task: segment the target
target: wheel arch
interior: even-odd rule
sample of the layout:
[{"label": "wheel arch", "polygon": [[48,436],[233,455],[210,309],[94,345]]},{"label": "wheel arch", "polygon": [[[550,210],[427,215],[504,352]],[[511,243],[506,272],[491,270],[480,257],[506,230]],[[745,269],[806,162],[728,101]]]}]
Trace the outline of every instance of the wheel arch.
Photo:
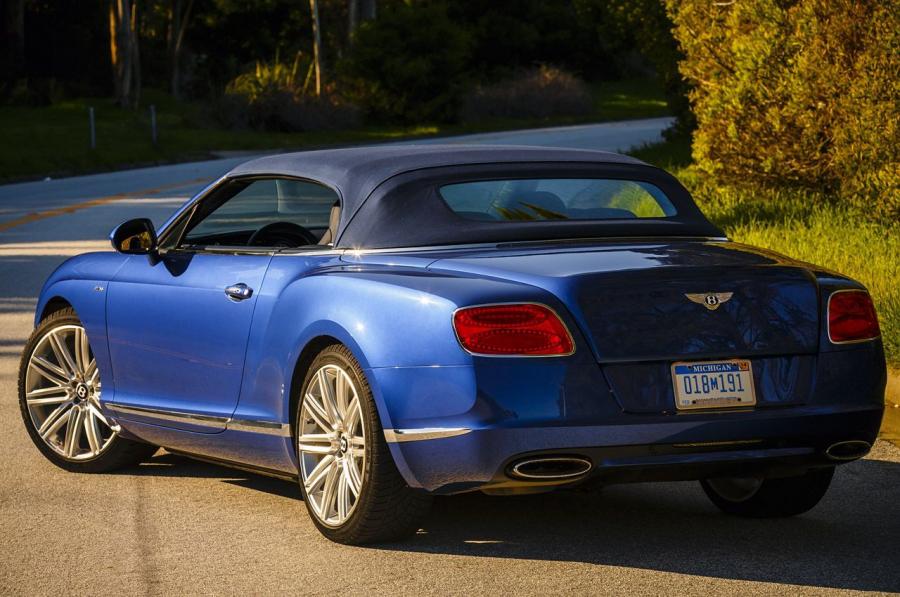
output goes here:
[{"label": "wheel arch", "polygon": [[62,296],[58,295],[54,295],[45,302],[42,310],[37,313],[37,322],[42,321],[52,314],[65,309],[70,308],[77,312],[71,302]]},{"label": "wheel arch", "polygon": [[290,380],[288,399],[288,422],[292,441],[295,437],[296,432],[294,427],[300,400],[301,387],[311,365],[318,354],[328,346],[335,344],[344,344],[339,339],[330,335],[324,334],[313,337],[301,349],[295,362]]}]

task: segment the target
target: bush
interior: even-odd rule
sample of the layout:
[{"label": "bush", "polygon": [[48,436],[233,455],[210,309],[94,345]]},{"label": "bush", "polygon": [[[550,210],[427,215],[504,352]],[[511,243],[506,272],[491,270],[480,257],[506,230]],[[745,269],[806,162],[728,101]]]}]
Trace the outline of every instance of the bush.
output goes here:
[{"label": "bush", "polygon": [[460,92],[464,85],[468,47],[468,40],[465,34],[449,20],[443,4],[410,4],[400,3],[379,8],[378,20],[364,22],[356,32],[351,54],[342,67],[352,91],[351,97],[376,119],[405,122],[444,121],[453,119],[458,111]]},{"label": "bush", "polygon": [[291,64],[281,62],[277,55],[272,64],[257,63],[253,71],[238,76],[227,85],[225,96],[216,104],[215,117],[228,128],[251,128],[263,130],[292,132],[347,128],[359,124],[359,110],[340,96],[327,89],[320,97],[310,93],[310,62],[302,60],[299,52]]},{"label": "bush", "polygon": [[586,84],[574,76],[557,68],[542,66],[530,71],[526,71],[515,77],[473,90],[465,99],[462,113],[464,121],[476,121],[497,118],[545,118],[557,116],[584,116],[593,112],[592,97]]},{"label": "bush", "polygon": [[229,128],[237,129],[248,128],[270,131],[296,132],[322,130],[331,130],[351,128],[360,124],[360,110],[336,94],[324,93],[319,97],[312,95],[297,96],[284,92],[274,92],[261,95],[252,101],[248,95],[227,94],[216,103],[214,115],[217,121]]},{"label": "bush", "polygon": [[888,219],[900,218],[900,132],[897,46],[900,42],[900,3],[846,0],[764,0],[712,3],[707,0],[667,0],[667,7],[675,26],[674,32],[686,57],[681,64],[681,73],[695,85],[690,97],[698,123],[693,150],[697,164],[722,182],[795,185],[835,195]]}]

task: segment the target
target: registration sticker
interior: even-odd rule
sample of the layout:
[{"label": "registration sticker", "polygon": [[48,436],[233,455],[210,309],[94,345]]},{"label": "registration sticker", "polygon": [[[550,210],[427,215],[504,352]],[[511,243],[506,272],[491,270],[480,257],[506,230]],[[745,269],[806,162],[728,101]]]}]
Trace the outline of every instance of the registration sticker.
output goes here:
[{"label": "registration sticker", "polygon": [[700,362],[676,362],[671,367],[675,393],[676,409],[681,410],[751,406],[756,404],[751,362],[747,360],[732,359],[734,360]]}]

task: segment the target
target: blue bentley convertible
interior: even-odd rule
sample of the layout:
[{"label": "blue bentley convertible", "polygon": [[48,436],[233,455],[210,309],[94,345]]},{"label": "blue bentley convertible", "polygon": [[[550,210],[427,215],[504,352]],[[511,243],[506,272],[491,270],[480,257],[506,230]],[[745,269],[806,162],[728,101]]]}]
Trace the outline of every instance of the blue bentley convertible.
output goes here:
[{"label": "blue bentley convertible", "polygon": [[836,465],[860,458],[869,451],[881,423],[886,372],[876,313],[866,289],[847,277],[729,240],[701,214],[686,190],[669,174],[631,158],[603,152],[501,147],[395,146],[322,151],[266,157],[239,166],[187,202],[158,232],[146,218],[125,222],[110,235],[115,251],[82,255],[65,262],[44,285],[20,369],[19,394],[23,419],[36,446],[53,463],[72,472],[103,472],[148,458],[157,448],[298,481],[311,518],[324,535],[341,543],[385,542],[416,530],[432,495],[479,491],[502,495],[544,491],[576,484],[698,479],[711,500],[724,512],[751,517],[791,516],[811,509],[827,491]]}]

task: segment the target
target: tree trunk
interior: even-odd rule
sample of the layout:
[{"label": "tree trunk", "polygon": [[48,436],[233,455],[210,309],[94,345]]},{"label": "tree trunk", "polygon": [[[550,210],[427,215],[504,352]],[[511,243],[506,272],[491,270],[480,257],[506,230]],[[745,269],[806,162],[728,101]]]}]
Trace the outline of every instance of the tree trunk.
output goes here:
[{"label": "tree trunk", "polygon": [[141,85],[140,76],[140,66],[137,27],[137,0],[110,0],[109,7],[110,48],[113,73],[115,99],[120,106],[132,108],[136,106],[139,98]]},{"label": "tree trunk", "polygon": [[353,39],[353,35],[358,27],[359,19],[359,0],[348,0],[348,43],[352,45]]},{"label": "tree trunk", "polygon": [[315,71],[315,81],[316,97],[321,95],[323,75],[322,70],[321,47],[321,38],[319,17],[318,4],[318,0],[310,0],[310,6],[312,17],[313,39],[314,51],[313,56]]},{"label": "tree trunk", "polygon": [[0,36],[3,40],[2,58],[0,58],[0,77],[2,77],[2,87],[11,89],[19,78],[25,74],[24,27],[24,0],[0,0],[0,6],[2,6],[2,29],[0,29]]},{"label": "tree trunk", "polygon": [[360,0],[360,16],[362,20],[374,20],[377,15],[377,11],[376,0]]},{"label": "tree trunk", "polygon": [[169,15],[169,27],[167,39],[167,45],[170,69],[170,89],[172,94],[175,98],[180,98],[180,73],[181,57],[186,30],[191,16],[194,0],[172,0]]}]

